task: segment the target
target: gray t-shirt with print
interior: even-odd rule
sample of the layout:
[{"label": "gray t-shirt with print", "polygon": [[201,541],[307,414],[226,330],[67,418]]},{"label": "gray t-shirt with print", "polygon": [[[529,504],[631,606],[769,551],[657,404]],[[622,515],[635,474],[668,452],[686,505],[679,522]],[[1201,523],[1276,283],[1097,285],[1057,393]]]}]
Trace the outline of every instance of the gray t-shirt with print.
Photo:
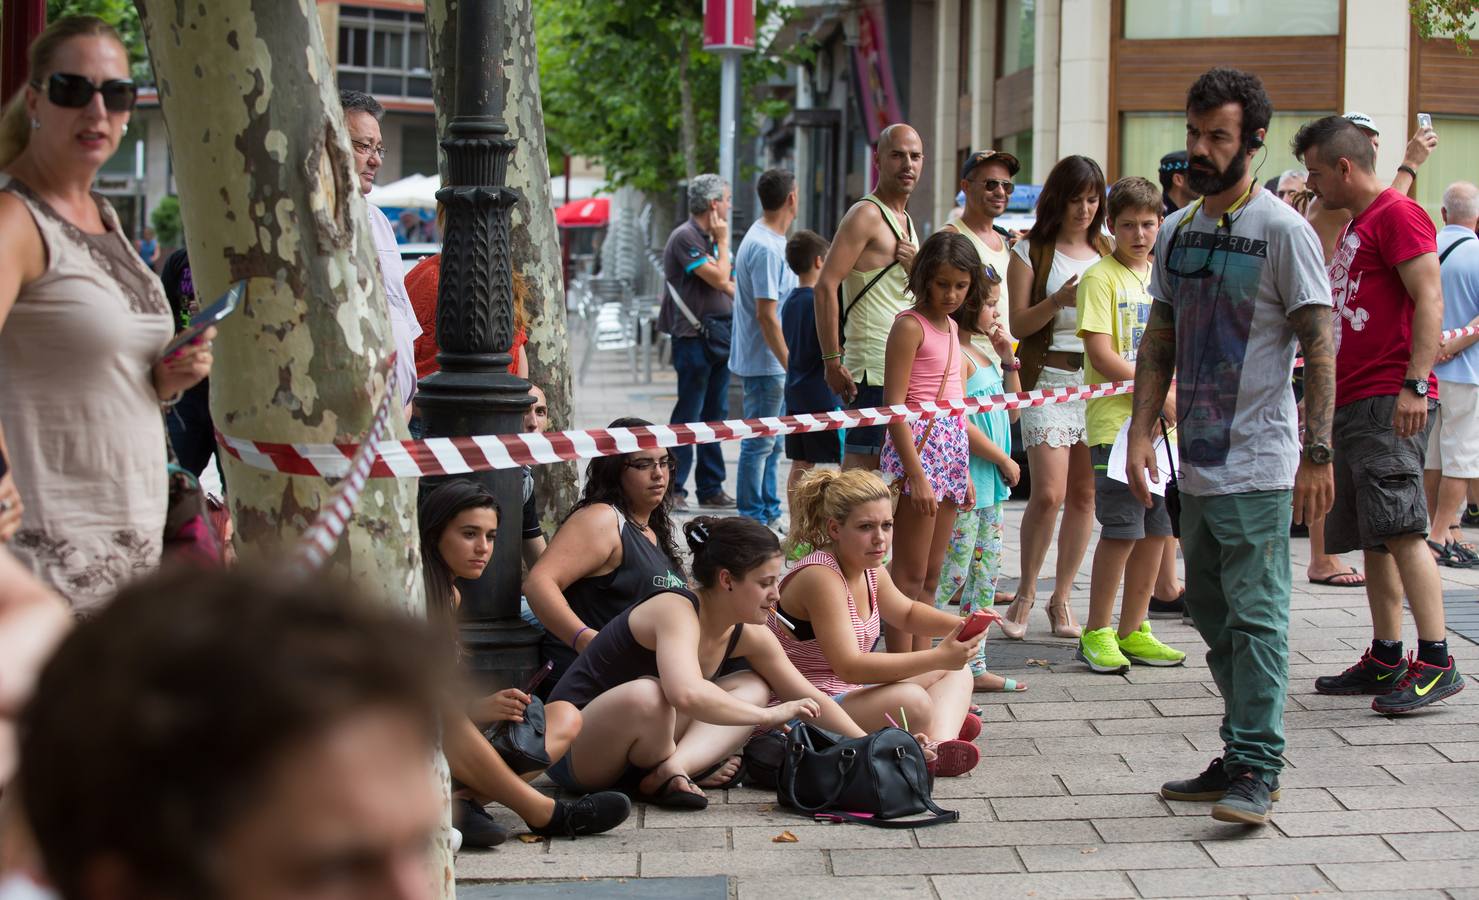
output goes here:
[{"label": "gray t-shirt with print", "polygon": [[1331,294],[1319,240],[1307,221],[1268,191],[1260,190],[1243,208],[1230,216],[1230,227],[1220,226],[1194,203],[1165,218],[1156,243],[1157,261],[1148,290],[1157,301],[1171,304],[1176,327],[1177,432],[1182,470],[1180,488],[1188,494],[1203,496],[1292,488],[1299,455],[1296,407],[1290,384],[1298,340],[1287,318],[1296,308],[1313,304],[1331,306]]}]

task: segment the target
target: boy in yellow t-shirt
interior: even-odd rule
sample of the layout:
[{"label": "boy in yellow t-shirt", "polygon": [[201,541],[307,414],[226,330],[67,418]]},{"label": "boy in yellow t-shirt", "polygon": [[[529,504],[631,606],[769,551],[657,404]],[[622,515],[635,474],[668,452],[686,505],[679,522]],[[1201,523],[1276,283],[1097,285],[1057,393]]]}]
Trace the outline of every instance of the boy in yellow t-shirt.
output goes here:
[{"label": "boy in yellow t-shirt", "polygon": [[[1097,673],[1125,672],[1132,663],[1159,666],[1181,665],[1186,654],[1162,643],[1151,633],[1147,612],[1162,553],[1173,539],[1170,519],[1163,498],[1157,497],[1149,510],[1131,495],[1127,484],[1111,479],[1106,472],[1111,449],[1124,423],[1132,416],[1132,398],[1129,394],[1088,400],[1086,411],[1087,439],[1095,471],[1096,515],[1102,529],[1092,565],[1089,614],[1076,656]],[[1116,251],[1085,271],[1077,290],[1079,334],[1084,343],[1086,383],[1132,380],[1137,347],[1144,331],[1152,301],[1146,287],[1152,271],[1150,258],[1161,220],[1160,189],[1142,177],[1126,177],[1112,186],[1108,201],[1108,219],[1116,240]],[[1123,596],[1118,631],[1111,626],[1114,598],[1123,581]],[[1174,410],[1174,395],[1167,400],[1167,409]]]}]

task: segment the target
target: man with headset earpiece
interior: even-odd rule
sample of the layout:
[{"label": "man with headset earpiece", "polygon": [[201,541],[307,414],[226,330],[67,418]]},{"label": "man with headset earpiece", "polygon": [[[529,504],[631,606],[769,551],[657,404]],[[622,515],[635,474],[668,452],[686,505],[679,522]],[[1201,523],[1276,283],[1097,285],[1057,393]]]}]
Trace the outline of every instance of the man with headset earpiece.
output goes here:
[{"label": "man with headset earpiece", "polygon": [[[1159,481],[1152,436],[1172,376],[1177,380],[1180,473],[1167,487],[1167,506],[1178,516],[1186,571],[1185,607],[1208,646],[1207,661],[1224,701],[1223,752],[1200,775],[1166,783],[1159,792],[1167,799],[1214,802],[1213,819],[1240,824],[1265,824],[1278,794],[1284,747],[1283,710],[1288,684],[1288,627],[1291,584],[1289,533],[1291,514],[1302,521],[1327,512],[1333,496],[1330,441],[1335,375],[1329,286],[1316,234],[1296,211],[1258,186],[1248,166],[1262,145],[1273,108],[1257,76],[1222,66],[1202,74],[1186,94],[1188,185],[1202,197],[1166,218],[1159,234],[1149,292],[1155,300],[1138,353],[1127,467],[1131,491],[1150,506],[1147,478]],[[1294,400],[1288,385],[1298,344],[1306,360],[1305,433],[1302,453]]]}]

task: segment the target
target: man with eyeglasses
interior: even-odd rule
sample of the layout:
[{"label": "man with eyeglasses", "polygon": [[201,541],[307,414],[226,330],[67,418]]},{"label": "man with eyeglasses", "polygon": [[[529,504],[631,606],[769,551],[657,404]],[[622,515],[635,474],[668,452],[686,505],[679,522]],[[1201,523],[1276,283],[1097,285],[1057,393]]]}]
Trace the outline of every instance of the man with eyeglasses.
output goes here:
[{"label": "man with eyeglasses", "polygon": [[[1155,300],[1138,352],[1127,470],[1132,493],[1151,506],[1147,477],[1160,481],[1153,442],[1171,377],[1176,377],[1180,470],[1177,495],[1168,494],[1167,506],[1178,515],[1186,568],[1185,606],[1207,646],[1209,667],[1223,699],[1222,754],[1198,776],[1163,784],[1161,795],[1169,799],[1215,802],[1212,818],[1233,823],[1265,825],[1278,790],[1284,748],[1283,711],[1288,685],[1288,631],[1291,584],[1289,537],[1291,509],[1301,521],[1328,512],[1333,496],[1331,439],[1335,375],[1330,290],[1316,236],[1296,211],[1256,185],[1249,164],[1261,149],[1273,109],[1261,82],[1251,74],[1219,66],[1202,75],[1187,93],[1188,184],[1203,198],[1167,218],[1158,235],[1149,292]],[[1289,383],[1298,342],[1306,360],[1304,452],[1300,451],[1295,404]]]},{"label": "man with eyeglasses", "polygon": [[[945,224],[941,229],[951,229],[969,238],[975,247],[984,267],[997,273],[1000,295],[997,307],[1002,326],[1009,332],[1007,286],[1002,277],[1006,274],[1010,251],[1006,232],[995,225],[996,218],[1004,214],[1014,189],[1012,178],[1020,171],[1020,162],[1011,154],[997,149],[971,153],[961,168],[960,187],[965,195],[965,205],[962,213]],[[977,346],[996,363],[1002,362],[990,341],[983,338],[975,342]]]},{"label": "man with eyeglasses", "polygon": [[[397,354],[395,365],[396,388],[408,422],[411,417],[411,400],[416,388],[415,340],[422,332],[404,285],[404,271],[394,229],[388,218],[378,207],[367,203],[367,213],[380,267],[380,273],[387,302],[394,348]],[[379,121],[384,114],[384,107],[367,93],[342,89],[340,96],[353,154],[353,162],[361,193],[369,194],[386,155]]]}]

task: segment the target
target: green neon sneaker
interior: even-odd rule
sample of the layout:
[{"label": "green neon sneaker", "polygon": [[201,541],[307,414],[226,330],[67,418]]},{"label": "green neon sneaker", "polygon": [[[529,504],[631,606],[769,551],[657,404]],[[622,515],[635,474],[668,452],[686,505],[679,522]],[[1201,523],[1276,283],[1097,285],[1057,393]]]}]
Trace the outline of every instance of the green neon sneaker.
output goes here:
[{"label": "green neon sneaker", "polygon": [[1127,671],[1130,666],[1130,661],[1121,650],[1116,638],[1116,631],[1111,627],[1087,631],[1082,634],[1075,658],[1086,663],[1096,673],[1118,674]]},{"label": "green neon sneaker", "polygon": [[1153,635],[1149,620],[1142,623],[1138,630],[1123,638],[1117,638],[1118,647],[1125,657],[1129,658],[1133,663],[1154,666],[1172,666],[1181,665],[1187,657],[1185,653],[1164,644]]}]

